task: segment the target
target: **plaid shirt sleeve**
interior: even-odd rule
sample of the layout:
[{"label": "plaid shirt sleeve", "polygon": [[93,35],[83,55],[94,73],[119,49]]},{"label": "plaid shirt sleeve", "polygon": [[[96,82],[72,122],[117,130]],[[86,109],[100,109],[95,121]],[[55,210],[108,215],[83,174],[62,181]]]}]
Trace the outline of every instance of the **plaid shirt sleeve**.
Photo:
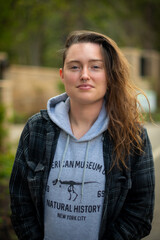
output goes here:
[{"label": "plaid shirt sleeve", "polygon": [[27,162],[29,159],[29,134],[30,136],[29,127],[29,123],[27,123],[22,133],[19,143],[11,176],[10,180],[9,189],[10,187],[11,209],[12,213],[11,216],[11,220],[16,233],[19,239],[28,240],[39,240],[43,239],[43,231],[40,227],[40,225],[36,216],[35,209],[35,207],[31,198],[28,186],[27,179]]},{"label": "plaid shirt sleeve", "polygon": [[106,239],[115,240],[139,240],[146,236],[150,233],[153,216],[154,206],[154,194],[155,182],[154,167],[151,144],[145,129],[144,131],[143,137],[144,141],[144,146],[142,154],[137,154],[133,153],[131,157],[131,187],[127,195],[123,206],[118,215],[118,216],[112,225]]}]

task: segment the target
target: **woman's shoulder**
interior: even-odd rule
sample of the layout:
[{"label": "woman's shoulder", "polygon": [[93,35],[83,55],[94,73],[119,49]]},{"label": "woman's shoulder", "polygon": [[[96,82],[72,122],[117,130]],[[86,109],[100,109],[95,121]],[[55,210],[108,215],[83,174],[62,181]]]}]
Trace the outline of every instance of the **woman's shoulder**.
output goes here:
[{"label": "woman's shoulder", "polygon": [[41,111],[31,116],[28,120],[25,125],[25,129],[26,127],[29,131],[29,132],[33,130],[33,131],[37,131],[37,132],[45,130],[48,128],[52,127],[52,129],[57,126],[52,122],[52,121],[49,116],[47,112],[47,110],[39,110]]}]

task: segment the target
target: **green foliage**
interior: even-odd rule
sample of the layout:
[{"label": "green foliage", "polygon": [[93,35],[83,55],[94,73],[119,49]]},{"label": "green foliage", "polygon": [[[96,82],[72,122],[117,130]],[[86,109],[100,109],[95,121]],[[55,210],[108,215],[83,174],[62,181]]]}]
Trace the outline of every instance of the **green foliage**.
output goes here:
[{"label": "green foliage", "polygon": [[14,154],[9,152],[8,153],[2,154],[0,154],[0,181],[1,183],[4,179],[8,179],[10,176],[13,164],[14,158]]},{"label": "green foliage", "polygon": [[5,239],[16,240],[17,238],[13,230],[10,220],[10,213],[11,215],[10,208],[9,190],[8,188],[10,176],[13,164],[14,159],[14,155],[11,153],[9,152],[5,154],[0,154],[0,233],[1,239]]},{"label": "green foliage", "polygon": [[160,121],[160,109],[157,109],[155,112],[151,113],[151,117],[149,113],[147,113],[143,114],[145,121],[150,122],[152,117],[153,121],[159,123]]},{"label": "green foliage", "polygon": [[2,124],[4,120],[5,114],[5,110],[3,105],[0,105],[0,124]]},{"label": "green foliage", "polygon": [[58,83],[58,89],[60,93],[64,93],[65,92],[65,88],[63,83],[60,81]]},{"label": "green foliage", "polygon": [[26,122],[29,117],[27,114],[17,113],[19,112],[14,111],[13,115],[10,117],[9,122],[15,124],[21,124]]},{"label": "green foliage", "polygon": [[159,0],[137,0],[133,1],[123,0],[114,0],[110,1],[102,0],[97,2],[97,0],[69,0],[71,1],[63,0],[60,1],[56,0],[15,0],[17,1],[9,0],[6,1],[0,0],[1,7],[0,22],[1,35],[0,42],[0,50],[8,52],[11,61],[15,63],[35,65],[41,65],[55,67],[59,67],[61,63],[57,50],[63,48],[66,37],[70,31],[80,29],[85,29],[102,32],[112,38],[121,46],[130,46],[146,48],[152,48],[160,50],[160,32],[159,17],[160,13]]},{"label": "green foliage", "polygon": [[6,136],[6,130],[4,128],[4,124],[3,126],[4,122],[5,114],[5,110],[3,106],[1,104],[0,106],[0,151],[2,149],[4,137]]}]

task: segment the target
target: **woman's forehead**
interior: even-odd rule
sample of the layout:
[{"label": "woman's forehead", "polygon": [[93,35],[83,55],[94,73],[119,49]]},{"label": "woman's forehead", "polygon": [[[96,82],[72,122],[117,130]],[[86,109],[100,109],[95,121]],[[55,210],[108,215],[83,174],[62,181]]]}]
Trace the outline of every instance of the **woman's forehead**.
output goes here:
[{"label": "woman's forehead", "polygon": [[84,43],[76,43],[71,45],[67,51],[66,58],[66,59],[71,58],[76,58],[77,56],[81,56],[85,54],[86,57],[87,55],[90,59],[90,57],[94,59],[101,59],[103,58],[102,54],[101,47],[99,44],[95,43],[86,42]]}]

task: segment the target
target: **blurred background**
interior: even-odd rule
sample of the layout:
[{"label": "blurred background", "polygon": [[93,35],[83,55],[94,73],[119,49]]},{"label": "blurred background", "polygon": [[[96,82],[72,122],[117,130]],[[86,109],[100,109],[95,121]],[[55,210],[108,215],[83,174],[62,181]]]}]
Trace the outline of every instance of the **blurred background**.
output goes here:
[{"label": "blurred background", "polygon": [[[61,55],[59,50],[63,48],[67,35],[74,30],[88,30],[100,32],[112,38],[122,50],[130,64],[130,73],[132,81],[145,92],[150,102],[152,116],[157,125],[156,127],[147,122],[146,124],[152,143],[156,169],[160,168],[159,130],[160,114],[160,26],[159,22],[160,10],[160,0],[86,0],[0,0],[0,240],[12,240],[17,239],[12,228],[9,217],[10,215],[8,185],[9,179],[20,134],[28,117],[42,109],[46,108],[47,99],[65,91],[59,76],[59,68],[62,64]],[[160,232],[158,228],[160,221],[159,217],[160,212],[157,204],[156,207],[153,228],[149,240],[159,240]],[[139,99],[146,112],[146,120],[148,121],[148,109],[146,99],[139,95]],[[160,179],[158,171],[156,171],[156,182],[158,183]],[[156,192],[156,203],[159,199],[159,189]]]}]

